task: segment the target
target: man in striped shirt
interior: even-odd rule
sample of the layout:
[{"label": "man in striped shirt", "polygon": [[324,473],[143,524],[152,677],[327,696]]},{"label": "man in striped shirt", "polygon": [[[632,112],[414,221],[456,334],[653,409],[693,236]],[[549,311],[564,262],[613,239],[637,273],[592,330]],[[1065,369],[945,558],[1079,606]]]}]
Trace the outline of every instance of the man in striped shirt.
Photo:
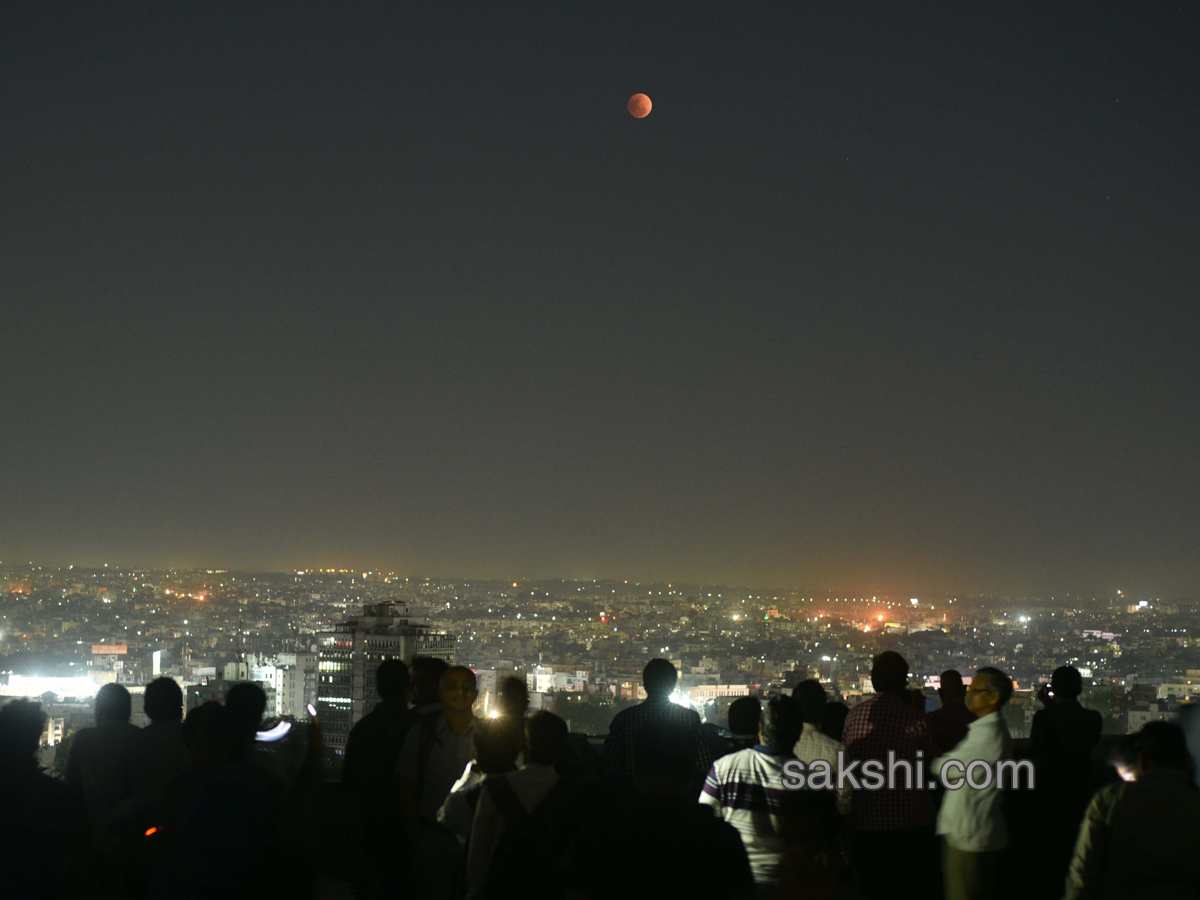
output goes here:
[{"label": "man in striped shirt", "polygon": [[757,886],[773,886],[779,883],[781,859],[785,849],[781,826],[782,811],[789,791],[783,784],[783,764],[794,758],[791,752],[802,732],[802,721],[798,705],[791,697],[778,697],[769,701],[764,710],[759,729],[759,745],[719,758],[707,776],[699,802],[709,806],[740,833]]}]

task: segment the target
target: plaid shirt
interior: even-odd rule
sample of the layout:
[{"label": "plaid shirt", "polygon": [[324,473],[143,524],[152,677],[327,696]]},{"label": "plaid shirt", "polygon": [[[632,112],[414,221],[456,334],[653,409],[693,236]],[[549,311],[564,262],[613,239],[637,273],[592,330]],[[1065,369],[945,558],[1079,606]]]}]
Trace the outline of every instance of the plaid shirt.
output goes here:
[{"label": "plaid shirt", "polygon": [[[936,811],[928,789],[931,765],[938,755],[938,748],[924,714],[893,695],[880,693],[870,696],[851,709],[846,719],[843,736],[847,760],[880,760],[886,778],[888,750],[894,751],[896,761],[905,760],[915,764],[917,750],[923,751],[924,776],[917,780],[914,764],[914,786],[921,789],[907,790],[904,772],[898,772],[894,781],[896,788],[873,791],[865,789],[854,793],[850,821],[851,829],[867,831],[889,831],[931,826],[936,822]],[[861,777],[861,765],[855,773]]]},{"label": "plaid shirt", "polygon": [[692,732],[695,745],[695,757],[694,776],[698,786],[712,767],[712,757],[701,730],[701,722],[698,714],[692,710],[674,703],[664,696],[647,697],[641,704],[619,712],[613,719],[604,746],[604,767],[609,776],[623,782],[628,782],[632,780],[633,756],[637,735],[643,725],[649,722],[663,720],[689,728]]}]

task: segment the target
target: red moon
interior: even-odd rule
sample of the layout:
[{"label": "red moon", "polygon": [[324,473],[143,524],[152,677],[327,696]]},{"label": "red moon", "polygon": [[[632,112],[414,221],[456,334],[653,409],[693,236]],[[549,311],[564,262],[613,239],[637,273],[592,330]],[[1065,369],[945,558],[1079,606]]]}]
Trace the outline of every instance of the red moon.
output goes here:
[{"label": "red moon", "polygon": [[651,112],[652,106],[650,98],[646,95],[642,93],[637,93],[630,97],[627,106],[630,115],[637,119],[645,118]]}]

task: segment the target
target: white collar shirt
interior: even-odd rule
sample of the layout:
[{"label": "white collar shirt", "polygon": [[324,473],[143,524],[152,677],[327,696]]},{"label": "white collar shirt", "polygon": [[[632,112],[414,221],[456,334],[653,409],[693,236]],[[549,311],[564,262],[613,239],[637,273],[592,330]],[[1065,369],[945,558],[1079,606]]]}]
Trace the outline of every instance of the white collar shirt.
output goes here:
[{"label": "white collar shirt", "polygon": [[[995,712],[970,723],[966,737],[952,750],[934,761],[932,771],[938,775],[950,764],[945,777],[947,787],[937,819],[937,833],[943,835],[948,845],[957,850],[982,853],[1002,849],[1009,843],[1003,810],[1002,793],[996,782],[996,762],[1011,757],[1012,741],[1000,712]],[[975,788],[966,781],[966,770],[974,761],[983,761],[991,771],[986,786]],[[971,777],[975,783],[983,783],[985,774],[980,766],[974,766]]]}]

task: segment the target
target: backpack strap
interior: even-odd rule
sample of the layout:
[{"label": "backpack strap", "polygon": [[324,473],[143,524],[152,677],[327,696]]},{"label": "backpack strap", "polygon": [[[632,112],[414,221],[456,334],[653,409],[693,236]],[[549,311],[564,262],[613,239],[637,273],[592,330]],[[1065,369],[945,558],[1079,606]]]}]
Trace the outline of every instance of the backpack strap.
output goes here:
[{"label": "backpack strap", "polygon": [[519,800],[507,778],[502,775],[495,775],[487,778],[484,782],[484,790],[488,791],[496,805],[504,817],[510,829],[514,830],[524,825],[529,818],[529,814]]}]

